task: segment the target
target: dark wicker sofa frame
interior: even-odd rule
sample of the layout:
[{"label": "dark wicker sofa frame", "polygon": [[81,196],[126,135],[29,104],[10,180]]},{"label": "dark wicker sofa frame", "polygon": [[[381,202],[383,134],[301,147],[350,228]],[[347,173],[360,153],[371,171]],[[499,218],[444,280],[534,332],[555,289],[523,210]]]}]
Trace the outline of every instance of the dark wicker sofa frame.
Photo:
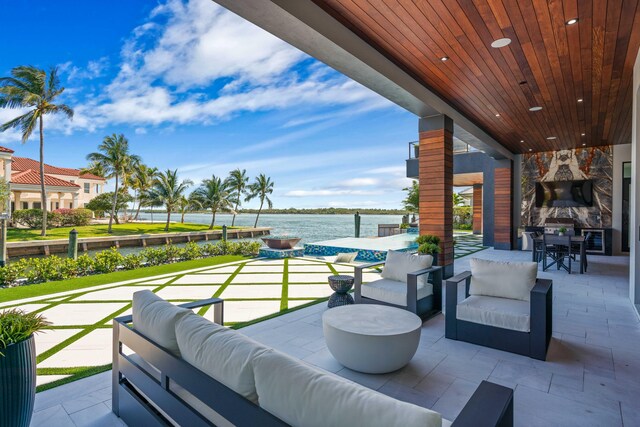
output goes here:
[{"label": "dark wicker sofa frame", "polygon": [[523,355],[536,359],[545,360],[552,333],[552,280],[538,279],[530,294],[530,332],[523,332],[465,321],[457,319],[458,287],[459,282],[465,281],[465,298],[469,296],[469,291],[472,273],[468,271],[446,280],[446,301],[445,334],[446,338],[468,342],[505,351]]},{"label": "dark wicker sofa frame", "polygon": [[[423,320],[442,312],[442,266],[435,266],[407,274],[407,306],[401,306],[361,296],[363,271],[368,268],[384,265],[384,261],[355,266],[354,299],[356,304],[364,303],[386,305],[405,309],[419,315]],[[432,272],[429,282],[433,285],[433,290],[432,294],[419,300],[417,298],[417,285],[418,277]]]},{"label": "dark wicker sofa frame", "polygon": [[[175,382],[230,423],[237,426],[287,426],[284,422],[148,339],[131,327],[132,315],[113,319],[113,358],[112,411],[130,426],[172,426],[169,418],[179,425],[193,427],[214,425],[172,391],[170,385]],[[487,427],[492,426],[513,427],[513,390],[484,380],[472,396],[452,425],[456,427]],[[190,309],[210,305],[214,306],[214,322],[223,324],[223,301],[215,298],[179,305]],[[123,353],[123,346],[133,351],[137,357]],[[154,375],[142,364],[149,364],[157,370]]]}]

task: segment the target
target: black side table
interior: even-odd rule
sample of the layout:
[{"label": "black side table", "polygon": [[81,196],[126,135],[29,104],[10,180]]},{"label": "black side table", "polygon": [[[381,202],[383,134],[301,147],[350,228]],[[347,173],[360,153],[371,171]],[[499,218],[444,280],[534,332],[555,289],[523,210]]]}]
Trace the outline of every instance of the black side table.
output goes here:
[{"label": "black side table", "polygon": [[333,275],[328,277],[328,281],[331,289],[335,291],[330,297],[328,301],[328,307],[331,308],[344,305],[354,304],[354,299],[349,293],[354,283],[354,277],[347,275]]}]

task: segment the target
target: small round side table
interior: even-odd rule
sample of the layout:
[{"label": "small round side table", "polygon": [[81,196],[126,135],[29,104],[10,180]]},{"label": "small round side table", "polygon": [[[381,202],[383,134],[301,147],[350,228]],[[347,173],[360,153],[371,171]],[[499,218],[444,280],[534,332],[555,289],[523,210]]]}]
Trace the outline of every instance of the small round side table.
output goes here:
[{"label": "small round side table", "polygon": [[331,289],[335,291],[330,297],[328,301],[328,307],[331,308],[345,305],[354,304],[354,299],[349,293],[354,283],[354,277],[347,275],[333,275],[328,277],[328,281]]}]

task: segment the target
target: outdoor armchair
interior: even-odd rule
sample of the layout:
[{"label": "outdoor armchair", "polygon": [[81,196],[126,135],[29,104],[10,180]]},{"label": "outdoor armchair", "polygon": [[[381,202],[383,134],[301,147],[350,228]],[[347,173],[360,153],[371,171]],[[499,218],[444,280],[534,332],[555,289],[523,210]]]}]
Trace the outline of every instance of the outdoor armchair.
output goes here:
[{"label": "outdoor armchair", "polygon": [[[463,341],[527,356],[541,360],[545,360],[552,332],[552,280],[536,279],[537,263],[510,263],[471,259],[472,270],[477,270],[479,277],[474,286],[472,272],[467,271],[446,280],[446,297],[445,338]],[[465,300],[458,301],[458,283],[465,281]]]},{"label": "outdoor armchair", "polygon": [[[365,303],[387,305],[408,310],[425,319],[442,311],[442,267],[431,265],[433,258],[429,255],[414,255],[406,252],[388,251],[387,260],[355,267],[354,298],[356,304]],[[363,283],[363,271],[376,266],[383,266],[382,278],[368,283]]]}]

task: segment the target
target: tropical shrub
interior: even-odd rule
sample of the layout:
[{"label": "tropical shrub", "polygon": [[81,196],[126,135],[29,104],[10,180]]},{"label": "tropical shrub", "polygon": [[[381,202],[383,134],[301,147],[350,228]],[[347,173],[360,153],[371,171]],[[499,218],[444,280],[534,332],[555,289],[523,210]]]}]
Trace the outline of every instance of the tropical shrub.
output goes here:
[{"label": "tropical shrub", "polygon": [[422,235],[421,235],[417,237],[415,241],[419,246],[426,243],[431,243],[437,245],[441,244],[440,243],[440,239],[438,236],[428,234]]},{"label": "tropical shrub", "polygon": [[[473,222],[472,213],[472,206],[454,206],[453,211],[453,228],[463,230],[472,228],[472,220]],[[470,228],[464,228],[468,226]]]},{"label": "tropical shrub", "polygon": [[[26,227],[31,229],[42,228],[42,209],[21,209],[13,212],[12,217],[13,221],[18,224]],[[55,226],[56,219],[57,215],[52,212],[48,212],[47,216],[48,220],[48,227]]]},{"label": "tropical shrub", "polygon": [[78,276],[84,276],[92,274],[94,270],[94,260],[88,254],[84,254],[79,256],[75,261],[77,268]]},{"label": "tropical shrub", "polygon": [[164,248],[146,248],[139,253],[146,261],[148,265],[153,266],[163,264],[168,262],[167,254]]},{"label": "tropical shrub", "polygon": [[441,249],[440,248],[437,244],[431,243],[422,243],[418,248],[418,253],[425,254],[435,254],[440,253]]},{"label": "tropical shrub", "polygon": [[144,261],[144,257],[140,254],[132,254],[127,255],[123,257],[122,264],[123,269],[127,270],[131,270],[139,268],[143,265]]},{"label": "tropical shrub", "polygon": [[260,242],[254,241],[221,241],[216,243],[207,243],[201,246],[194,242],[189,242],[182,248],[171,245],[155,248],[146,248],[137,254],[123,255],[114,247],[96,254],[93,258],[86,254],[81,255],[76,259],[53,256],[41,258],[24,258],[0,268],[0,286],[14,286],[18,284],[32,284],[58,280],[62,280],[94,274],[107,273],[119,270],[131,270],[146,266],[152,266],[175,262],[222,255],[256,256],[261,246]]},{"label": "tropical shrub", "polygon": [[94,258],[94,268],[95,272],[100,273],[107,273],[115,271],[122,264],[124,260],[124,256],[119,252],[117,248],[113,247],[108,250],[102,251],[96,254]]},{"label": "tropical shrub", "polygon": [[93,215],[91,210],[82,208],[76,209],[61,208],[54,211],[53,210],[53,214],[59,215],[58,221],[60,226],[82,226],[89,225]]},{"label": "tropical shrub", "polygon": [[9,309],[0,312],[0,356],[3,356],[2,350],[6,349],[9,345],[18,343],[27,339],[33,334],[43,329],[51,323],[46,321],[42,315],[33,313],[26,313],[25,311],[17,309]]},{"label": "tropical shrub", "polygon": [[182,251],[182,259],[187,260],[192,260],[197,259],[202,257],[204,252],[203,247],[194,242],[190,242],[185,245]]}]

